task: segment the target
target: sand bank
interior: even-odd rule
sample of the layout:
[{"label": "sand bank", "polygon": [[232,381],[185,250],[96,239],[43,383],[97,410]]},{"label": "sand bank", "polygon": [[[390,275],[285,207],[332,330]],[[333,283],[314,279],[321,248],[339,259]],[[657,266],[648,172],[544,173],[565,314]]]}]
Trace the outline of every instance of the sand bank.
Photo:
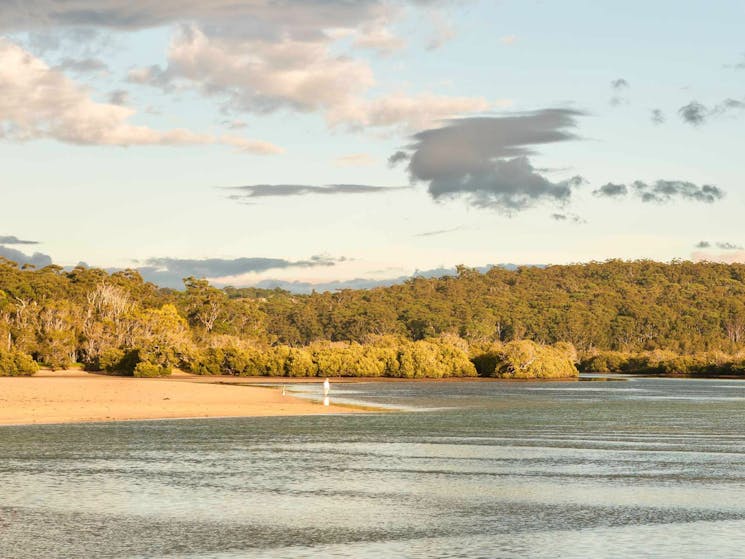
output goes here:
[{"label": "sand bank", "polygon": [[0,424],[33,424],[179,418],[309,415],[320,414],[354,413],[358,411],[348,407],[329,406],[283,395],[280,389],[207,383],[202,379],[188,376],[160,379],[144,379],[105,376],[72,371],[55,373],[40,373],[36,376],[17,378],[0,377]]}]

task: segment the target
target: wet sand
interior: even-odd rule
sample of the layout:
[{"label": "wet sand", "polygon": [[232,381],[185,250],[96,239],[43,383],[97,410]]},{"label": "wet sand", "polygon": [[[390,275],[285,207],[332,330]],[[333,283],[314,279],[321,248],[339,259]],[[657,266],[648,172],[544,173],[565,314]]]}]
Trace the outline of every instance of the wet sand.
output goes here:
[{"label": "wet sand", "polygon": [[361,411],[345,406],[327,406],[286,395],[277,387],[238,386],[218,379],[179,374],[169,378],[145,379],[99,375],[76,371],[47,372],[43,371],[32,377],[0,377],[0,425],[17,424],[40,424],[180,418],[271,416],[281,416],[354,413]]}]

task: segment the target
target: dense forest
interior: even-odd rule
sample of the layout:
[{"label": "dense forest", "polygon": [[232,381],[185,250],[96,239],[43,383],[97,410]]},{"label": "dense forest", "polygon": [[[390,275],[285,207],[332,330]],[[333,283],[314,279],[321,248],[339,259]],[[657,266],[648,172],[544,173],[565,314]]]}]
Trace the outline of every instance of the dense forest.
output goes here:
[{"label": "dense forest", "polygon": [[399,286],[298,295],[280,290],[216,288],[201,279],[185,278],[183,290],[162,289],[143,281],[137,272],[128,270],[111,274],[99,269],[80,267],[69,270],[56,266],[23,269],[8,260],[0,260],[0,370],[8,374],[31,373],[38,364],[59,369],[79,362],[89,369],[149,376],[168,374],[174,366],[202,374],[305,376],[329,375],[415,377],[480,376],[572,376],[576,364],[585,370],[635,372],[697,373],[745,371],[745,276],[745,265],[683,262],[621,261],[542,267],[524,267],[511,271],[496,267],[485,273],[459,266],[456,276],[428,279],[415,277]]}]

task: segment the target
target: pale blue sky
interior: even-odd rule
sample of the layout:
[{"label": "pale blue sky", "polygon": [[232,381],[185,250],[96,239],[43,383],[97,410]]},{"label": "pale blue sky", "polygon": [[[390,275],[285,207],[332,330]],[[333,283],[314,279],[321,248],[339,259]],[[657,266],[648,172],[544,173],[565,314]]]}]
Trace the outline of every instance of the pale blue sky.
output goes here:
[{"label": "pale blue sky", "polygon": [[[745,78],[744,1],[697,2],[474,0],[417,2],[370,0],[339,27],[331,0],[329,21],[317,10],[302,21],[304,47],[282,55],[296,58],[317,45],[318,74],[329,73],[319,87],[293,88],[290,75],[275,76],[273,65],[259,77],[222,70],[237,60],[272,61],[279,40],[265,29],[299,35],[301,14],[283,14],[271,0],[244,3],[238,14],[251,20],[255,4],[266,8],[259,36],[219,14],[228,1],[184,2],[183,14],[150,1],[74,0],[69,4],[96,11],[96,19],[56,16],[39,0],[30,1],[32,17],[0,7],[1,47],[0,94],[9,89],[11,101],[0,102],[0,164],[3,170],[0,234],[38,241],[38,246],[6,245],[6,249],[44,253],[61,265],[88,264],[106,267],[144,266],[149,258],[177,260],[264,258],[286,261],[285,265],[225,278],[218,265],[211,278],[244,286],[269,278],[317,282],[358,278],[383,279],[441,266],[517,263],[559,263],[616,258],[701,258],[745,260],[745,251],[716,249],[716,242],[745,243],[739,223],[745,200],[741,154],[745,139]],[[390,168],[386,159],[402,147],[411,146],[414,132],[446,126],[445,118],[488,116],[500,130],[505,115],[538,114],[547,109],[571,109],[584,114],[572,117],[576,139],[528,146],[531,165],[552,185],[578,175],[587,181],[564,198],[530,194],[526,207],[507,208],[499,201],[480,208],[466,190],[449,199],[432,199],[426,181],[415,181],[410,188],[362,194],[314,194],[252,198],[241,204],[219,187],[268,184],[409,186],[406,163]],[[111,108],[108,97],[113,90],[126,90],[133,115],[124,120],[158,133],[185,128],[203,138],[191,145],[128,145],[132,130],[112,129],[117,139],[100,141],[86,115],[91,103]],[[642,202],[630,186],[637,179],[651,185],[660,180],[715,186],[725,195],[710,202],[676,192],[663,202]],[[178,37],[183,23],[223,56],[187,70]],[[25,83],[28,66],[6,69],[14,47],[52,68],[41,81]],[[128,80],[128,71],[153,65],[169,67],[170,89]],[[218,139],[225,134],[260,141],[283,153],[239,153]],[[351,87],[344,71],[334,73],[341,55],[376,83]],[[78,72],[61,64],[64,59],[97,59],[108,65],[108,72]],[[595,196],[592,191],[609,182],[628,184],[630,194],[621,200]],[[685,121],[677,111],[694,100],[709,109],[698,126]],[[374,51],[359,45],[372,27],[392,40]],[[477,192],[494,202],[506,184],[479,182]],[[133,25],[121,23],[129,4],[153,18]],[[24,104],[43,83],[54,93]],[[322,254],[331,265],[295,265]],[[653,109],[662,110],[667,121],[656,125],[650,118]],[[247,102],[226,114],[223,106],[239,97]],[[62,107],[71,87],[76,110]],[[78,29],[97,32],[92,42],[84,41]],[[278,109],[257,106],[259,97],[280,105]],[[707,252],[694,247],[702,239],[713,244]],[[230,121],[245,121],[246,127],[229,130]],[[79,136],[55,131],[55,121]],[[97,128],[108,126],[108,117],[94,121]],[[358,165],[344,165],[339,159],[349,156]],[[307,40],[308,28],[323,36]]]}]

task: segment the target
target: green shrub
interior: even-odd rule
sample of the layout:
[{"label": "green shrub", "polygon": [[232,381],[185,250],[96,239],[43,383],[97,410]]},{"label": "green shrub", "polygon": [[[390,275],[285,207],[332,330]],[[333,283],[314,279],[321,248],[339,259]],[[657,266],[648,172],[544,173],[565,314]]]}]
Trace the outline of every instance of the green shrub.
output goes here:
[{"label": "green shrub", "polygon": [[39,368],[38,364],[28,355],[18,351],[12,350],[0,350],[0,376],[30,376],[36,373]]},{"label": "green shrub", "polygon": [[135,367],[133,371],[133,376],[140,378],[149,378],[167,376],[171,374],[172,370],[169,368],[163,367],[149,362],[141,361]]},{"label": "green shrub", "polygon": [[102,351],[98,358],[98,363],[97,370],[102,370],[111,373],[117,373],[127,375],[133,375],[135,369],[138,363],[142,361],[139,350],[131,350],[127,351],[120,349],[110,348]]},{"label": "green shrub", "polygon": [[[565,348],[557,348],[550,346],[543,346],[529,340],[520,340],[497,346],[492,349],[488,357],[480,359],[482,370],[488,376],[503,378],[525,379],[542,378],[566,378],[578,376],[578,372]],[[484,370],[484,364],[495,362],[494,370]]]}]

